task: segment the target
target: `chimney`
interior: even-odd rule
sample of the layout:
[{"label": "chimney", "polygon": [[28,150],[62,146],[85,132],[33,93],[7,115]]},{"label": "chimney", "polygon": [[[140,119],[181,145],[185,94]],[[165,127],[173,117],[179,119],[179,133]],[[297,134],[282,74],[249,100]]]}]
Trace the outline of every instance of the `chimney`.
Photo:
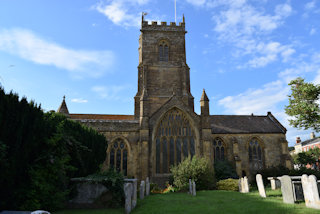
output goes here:
[{"label": "chimney", "polygon": [[315,133],[313,132],[311,132],[310,137],[312,139],[316,138],[315,137]]},{"label": "chimney", "polygon": [[296,144],[301,143],[301,141],[300,137],[296,137]]}]

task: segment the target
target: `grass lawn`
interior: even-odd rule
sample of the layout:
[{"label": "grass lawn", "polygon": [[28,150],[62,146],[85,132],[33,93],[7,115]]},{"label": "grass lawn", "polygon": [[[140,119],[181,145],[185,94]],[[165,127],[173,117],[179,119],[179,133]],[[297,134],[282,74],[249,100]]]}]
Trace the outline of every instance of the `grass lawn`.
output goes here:
[{"label": "grass lawn", "polygon": [[[229,213],[236,214],[234,213],[255,214],[275,214],[279,213],[284,214],[303,214],[320,213],[320,211],[318,210],[306,208],[304,203],[300,203],[292,205],[282,203],[281,191],[278,190],[274,191],[268,190],[266,199],[260,197],[257,190],[247,194],[243,194],[238,192],[222,191],[198,191],[196,197],[192,197],[186,193],[178,193],[160,194],[152,195],[137,203],[137,207],[132,212],[132,214],[158,214],[169,213],[181,214],[196,213]],[[120,209],[90,210],[69,210],[57,212],[54,214],[83,214],[87,213],[94,214],[111,214],[124,213],[124,208]]]}]

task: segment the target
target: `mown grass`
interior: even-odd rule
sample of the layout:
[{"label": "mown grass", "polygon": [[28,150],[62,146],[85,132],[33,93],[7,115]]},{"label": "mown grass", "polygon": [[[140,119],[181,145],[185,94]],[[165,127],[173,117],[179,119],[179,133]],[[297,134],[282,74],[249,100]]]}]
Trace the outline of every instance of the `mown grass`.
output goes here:
[{"label": "mown grass", "polygon": [[[256,190],[247,194],[243,194],[238,192],[224,191],[198,191],[196,197],[193,197],[185,193],[180,193],[158,194],[150,196],[141,201],[139,200],[136,208],[132,212],[132,214],[155,214],[172,213],[176,214],[213,213],[252,214],[298,214],[311,214],[320,213],[320,211],[312,209],[306,208],[304,203],[300,203],[292,205],[282,203],[281,191],[277,190],[275,191],[267,190],[267,198],[261,198]],[[124,213],[124,208],[120,209],[90,210],[69,210],[56,212],[56,214],[104,214],[106,213],[111,214]]]}]

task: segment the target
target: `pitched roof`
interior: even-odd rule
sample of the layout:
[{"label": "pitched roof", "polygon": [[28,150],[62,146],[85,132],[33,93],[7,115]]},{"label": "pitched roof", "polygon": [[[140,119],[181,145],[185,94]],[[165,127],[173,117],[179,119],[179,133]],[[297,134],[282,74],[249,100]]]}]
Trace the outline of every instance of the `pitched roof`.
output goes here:
[{"label": "pitched roof", "polygon": [[256,133],[286,133],[286,129],[275,119],[271,113],[267,113],[269,114],[266,116],[242,115],[211,115],[210,118],[212,133],[223,134],[230,134],[235,133],[233,134]]},{"label": "pitched roof", "polygon": [[205,89],[203,89],[203,91],[200,101],[209,101],[209,100],[206,94]]},{"label": "pitched roof", "polygon": [[96,114],[70,114],[70,118],[76,120],[82,120],[86,119],[93,120],[134,120],[134,115],[114,115]]},{"label": "pitched roof", "polygon": [[65,96],[63,96],[63,100],[60,106],[57,111],[58,112],[63,114],[68,115],[69,113],[65,100]]},{"label": "pitched roof", "polygon": [[316,138],[306,140],[302,142],[301,143],[302,146],[305,146],[311,144],[316,143],[320,141],[320,137],[316,137]]}]

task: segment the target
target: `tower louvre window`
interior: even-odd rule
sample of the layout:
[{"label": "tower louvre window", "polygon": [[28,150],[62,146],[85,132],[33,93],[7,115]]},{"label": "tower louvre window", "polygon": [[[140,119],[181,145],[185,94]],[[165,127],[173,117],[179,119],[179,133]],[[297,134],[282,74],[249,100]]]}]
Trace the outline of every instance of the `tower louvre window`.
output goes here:
[{"label": "tower louvre window", "polygon": [[160,42],[158,49],[159,47],[159,61],[162,61],[167,62],[169,58],[169,48],[168,44],[164,41]]}]

